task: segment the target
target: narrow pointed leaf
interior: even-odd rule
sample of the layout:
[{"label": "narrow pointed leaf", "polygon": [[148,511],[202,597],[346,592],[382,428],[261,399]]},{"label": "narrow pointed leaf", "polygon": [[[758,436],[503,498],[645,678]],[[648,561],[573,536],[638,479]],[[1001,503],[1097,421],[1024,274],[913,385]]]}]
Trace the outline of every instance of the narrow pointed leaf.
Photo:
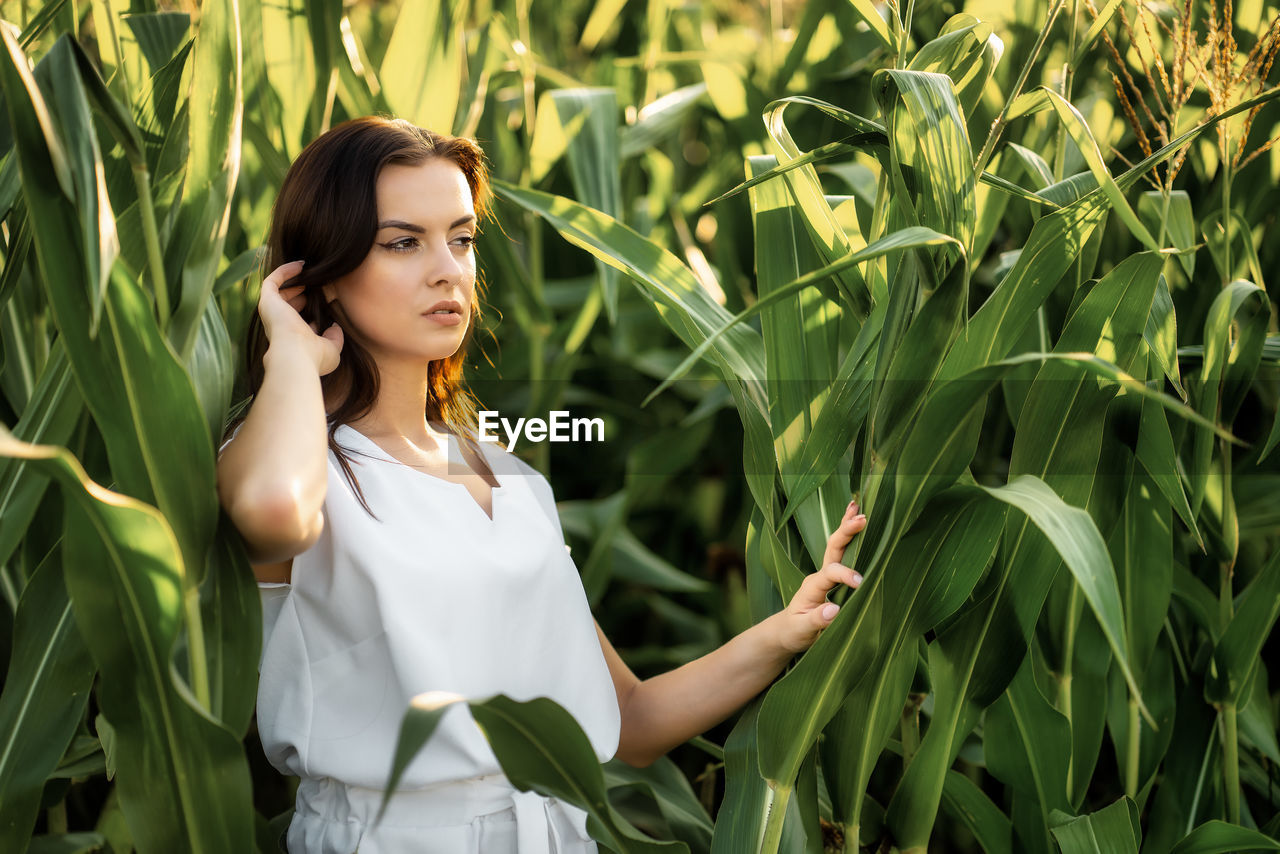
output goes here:
[{"label": "narrow pointed leaf", "polygon": [[457,97],[440,97],[443,92],[457,93],[462,90],[463,58],[462,47],[463,25],[469,14],[470,2],[445,3],[438,0],[408,0],[400,10],[378,75],[388,104],[395,113],[421,127],[444,133],[452,133],[456,122]]},{"label": "narrow pointed leaf", "polygon": [[1129,662],[1128,643],[1115,573],[1106,545],[1087,511],[1066,505],[1057,494],[1037,478],[1022,475],[998,490],[981,487],[994,497],[1020,510],[1049,540],[1075,578],[1109,643],[1126,680],[1141,706],[1140,693]]},{"label": "narrow pointed leaf", "polygon": [[154,508],[91,482],[75,460],[62,448],[22,443],[0,429],[0,455],[23,458],[59,483],[65,496],[64,570],[77,624],[82,634],[95,639],[89,649],[102,676],[97,696],[115,737],[116,789],[139,847],[143,850],[209,852],[252,850],[252,815],[250,773],[238,738],[196,707],[187,688],[177,683],[170,662],[180,622],[183,564],[172,530]]},{"label": "narrow pointed leaf", "polygon": [[1257,667],[1262,649],[1280,613],[1280,551],[1276,551],[1240,596],[1234,614],[1218,642],[1213,655],[1213,664],[1205,689],[1206,699],[1214,703],[1227,703],[1238,707],[1242,704],[1253,670]]},{"label": "narrow pointed leaf", "polygon": [[688,854],[688,846],[682,842],[650,840],[624,820],[610,804],[599,760],[588,738],[568,712],[545,696],[520,703],[501,694],[484,700],[466,700],[460,696],[435,692],[415,698],[405,715],[395,753],[395,759],[383,806],[397,785],[405,768],[433,733],[441,718],[458,703],[464,703],[489,741],[507,779],[520,791],[533,791],[568,802],[588,812],[588,827],[594,838],[618,852],[667,852]]},{"label": "narrow pointed leaf", "polygon": [[1175,845],[1170,854],[1225,854],[1246,850],[1280,850],[1280,842],[1255,830],[1213,819],[1199,826]]},{"label": "narrow pointed leaf", "polygon": [[240,170],[241,128],[244,109],[241,72],[242,54],[238,0],[229,0],[203,7],[196,34],[189,101],[188,150],[181,208],[165,249],[166,281],[181,284],[167,338],[181,358],[187,358],[195,346],[204,312],[212,293],[227,231],[233,191]]},{"label": "narrow pointed leaf", "polygon": [[1160,248],[1153,237],[1124,198],[1123,193],[1105,165],[1101,151],[1090,130],[1087,123],[1073,105],[1051,90],[1045,91],[1059,118],[1084,157],[1102,192],[1106,195],[1117,214],[1135,236],[1147,249],[1156,250]]},{"label": "narrow pointed leaf", "polygon": [[952,816],[964,825],[979,843],[986,854],[1012,854],[1012,826],[1009,819],[972,780],[955,770],[947,770],[943,791],[943,807]]},{"label": "narrow pointed leaf", "polygon": [[21,851],[34,828],[46,779],[53,773],[72,738],[87,706],[94,667],[77,625],[63,580],[62,560],[56,547],[37,569],[25,587],[14,620],[13,652],[0,697],[0,850]]},{"label": "narrow pointed leaf", "polygon": [[1089,815],[1069,820],[1052,827],[1051,831],[1063,854],[1138,854],[1139,838],[1134,834],[1137,820],[1137,806],[1127,798],[1123,798],[1109,806]]},{"label": "narrow pointed leaf", "polygon": [[1030,798],[1036,803],[1046,824],[1051,811],[1070,809],[1065,785],[1071,753],[1071,736],[1069,720],[1049,704],[1036,684],[1033,672],[1034,660],[1028,655],[1003,696],[988,709],[986,720],[993,733],[1000,733],[1004,736],[984,740],[984,754],[987,765],[993,775]]},{"label": "narrow pointed leaf", "polygon": [[[620,222],[598,211],[564,198],[495,181],[494,186],[498,195],[541,216],[567,240],[608,264],[628,274],[653,302],[666,323],[690,348],[696,348],[728,323],[730,315],[707,294],[687,267],[673,255]],[[729,381],[741,381],[757,399],[763,400],[764,367],[759,335],[748,327],[739,326],[729,331],[711,353],[725,365],[722,375]]]},{"label": "narrow pointed leaf", "polygon": [[740,327],[743,322],[777,303],[787,299],[827,278],[847,269],[893,252],[915,248],[950,244],[959,245],[955,239],[923,227],[909,227],[888,235],[859,251],[852,253],[838,261],[806,274],[776,289],[727,321],[724,325],[714,331],[671,373],[651,396],[654,396],[672,382],[684,375],[695,363],[725,335]]}]

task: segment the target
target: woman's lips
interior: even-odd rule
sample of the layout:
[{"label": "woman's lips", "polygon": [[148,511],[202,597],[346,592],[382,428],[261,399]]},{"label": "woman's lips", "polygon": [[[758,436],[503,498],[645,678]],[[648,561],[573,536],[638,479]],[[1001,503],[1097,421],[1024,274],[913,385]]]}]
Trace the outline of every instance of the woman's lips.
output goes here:
[{"label": "woman's lips", "polygon": [[426,313],[422,316],[440,325],[453,326],[460,324],[463,320],[462,315],[452,312],[446,313]]}]

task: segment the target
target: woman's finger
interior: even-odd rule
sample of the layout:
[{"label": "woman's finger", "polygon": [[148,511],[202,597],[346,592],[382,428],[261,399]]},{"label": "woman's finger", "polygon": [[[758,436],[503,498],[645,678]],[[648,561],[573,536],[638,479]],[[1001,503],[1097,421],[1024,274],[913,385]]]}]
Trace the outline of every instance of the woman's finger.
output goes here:
[{"label": "woman's finger", "polygon": [[856,589],[862,581],[862,577],[851,569],[837,562],[832,562],[807,577],[797,592],[793,601],[801,610],[813,609],[823,604],[831,590],[841,583]]},{"label": "woman's finger", "polygon": [[823,560],[824,564],[843,562],[844,552],[854,537],[866,527],[866,517],[862,514],[856,502],[850,502],[840,523],[829,537]]},{"label": "woman's finger", "polygon": [[285,282],[298,274],[303,268],[304,262],[299,260],[285,263],[274,269],[262,282],[263,290],[272,293],[278,294],[284,286]]}]

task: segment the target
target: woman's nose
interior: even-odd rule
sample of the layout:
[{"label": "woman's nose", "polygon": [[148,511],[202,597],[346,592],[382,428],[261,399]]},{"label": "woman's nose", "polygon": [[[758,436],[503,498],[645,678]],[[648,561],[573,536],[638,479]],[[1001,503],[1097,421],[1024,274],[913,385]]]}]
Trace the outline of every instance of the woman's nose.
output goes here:
[{"label": "woman's nose", "polygon": [[433,285],[457,283],[463,274],[463,264],[461,259],[452,251],[452,247],[446,242],[441,242],[435,246],[428,256],[429,260],[426,275],[428,284]]}]

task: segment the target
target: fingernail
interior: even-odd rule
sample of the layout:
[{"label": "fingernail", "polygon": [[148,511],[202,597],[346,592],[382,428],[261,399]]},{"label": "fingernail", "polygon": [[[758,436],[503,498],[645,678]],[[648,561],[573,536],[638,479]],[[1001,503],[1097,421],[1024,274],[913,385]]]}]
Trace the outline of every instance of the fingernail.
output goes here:
[{"label": "fingernail", "polygon": [[834,603],[828,603],[822,607],[821,615],[825,621],[831,621],[836,615],[840,607]]},{"label": "fingernail", "polygon": [[855,518],[855,520],[861,520],[865,522],[866,518],[865,514],[859,514],[853,518]]},{"label": "fingernail", "polygon": [[855,587],[861,584],[863,580],[863,576],[859,573],[855,572],[854,571],[853,576],[854,585]]}]

